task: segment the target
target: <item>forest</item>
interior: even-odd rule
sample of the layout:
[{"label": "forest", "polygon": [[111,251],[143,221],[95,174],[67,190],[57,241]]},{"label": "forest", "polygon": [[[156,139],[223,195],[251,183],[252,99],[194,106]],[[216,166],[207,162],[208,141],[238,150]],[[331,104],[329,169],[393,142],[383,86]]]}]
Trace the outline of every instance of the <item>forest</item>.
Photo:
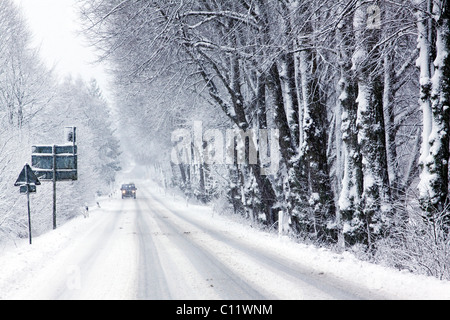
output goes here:
[{"label": "forest", "polygon": [[[13,186],[25,163],[31,164],[32,145],[43,145],[64,144],[64,126],[74,126],[78,127],[79,179],[75,182],[62,182],[57,184],[57,224],[61,225],[72,218],[81,215],[85,204],[92,205],[97,194],[108,194],[115,179],[116,172],[120,170],[119,155],[119,141],[115,136],[110,110],[95,80],[89,81],[67,77],[60,77],[43,62],[38,50],[32,46],[32,33],[20,8],[11,0],[2,0],[0,6],[0,192],[0,247],[22,238],[28,238],[27,201],[25,196],[19,194],[19,188]],[[52,183],[43,182],[37,189],[37,193],[31,196],[32,233],[36,236],[52,230]]]},{"label": "forest", "polygon": [[[268,229],[276,229],[279,217],[286,221],[286,233],[303,241],[342,250],[354,251],[363,258],[382,262],[395,267],[448,279],[450,275],[448,168],[449,151],[450,39],[449,34],[450,2],[443,0],[150,0],[80,1],[79,5],[84,24],[84,30],[91,42],[101,53],[99,59],[109,63],[114,79],[114,92],[122,128],[129,128],[125,134],[134,141],[134,154],[143,162],[155,167],[162,184],[182,189],[187,198],[213,204],[217,211],[229,212]],[[265,174],[268,158],[278,160],[276,172]]]}]

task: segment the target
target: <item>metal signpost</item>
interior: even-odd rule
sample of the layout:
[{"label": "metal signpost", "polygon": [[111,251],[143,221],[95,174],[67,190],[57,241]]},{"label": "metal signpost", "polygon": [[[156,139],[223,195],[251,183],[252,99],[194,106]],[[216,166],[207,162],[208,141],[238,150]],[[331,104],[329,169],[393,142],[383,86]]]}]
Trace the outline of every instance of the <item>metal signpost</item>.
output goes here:
[{"label": "metal signpost", "polygon": [[72,143],[67,145],[33,146],[32,149],[32,166],[37,176],[42,181],[51,181],[53,184],[53,229],[57,229],[56,216],[56,182],[60,181],[74,181],[78,180],[78,171],[77,165],[78,161],[76,141],[76,127],[65,127],[65,136],[67,141]]},{"label": "metal signpost", "polygon": [[29,239],[30,246],[32,243],[31,221],[30,206],[30,193],[36,193],[36,185],[41,185],[40,181],[34,173],[29,164],[25,164],[25,165],[18,178],[15,185],[20,187],[20,194],[27,194],[28,223]]}]

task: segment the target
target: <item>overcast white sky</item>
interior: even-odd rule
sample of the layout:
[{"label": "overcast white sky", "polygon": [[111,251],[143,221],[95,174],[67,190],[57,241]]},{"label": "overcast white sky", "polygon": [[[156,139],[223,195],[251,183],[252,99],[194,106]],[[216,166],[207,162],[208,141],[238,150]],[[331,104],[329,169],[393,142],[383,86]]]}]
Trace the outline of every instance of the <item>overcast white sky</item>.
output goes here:
[{"label": "overcast white sky", "polygon": [[78,14],[75,6],[76,0],[15,0],[18,5],[22,8],[34,37],[34,45],[40,47],[41,55],[50,67],[56,64],[56,71],[62,76],[69,73],[76,77],[80,75],[86,80],[92,78],[96,78],[107,97],[107,82],[105,73],[103,68],[97,65],[91,64],[95,60],[95,56],[90,48],[86,44],[86,40],[76,34],[80,29],[80,24]]}]

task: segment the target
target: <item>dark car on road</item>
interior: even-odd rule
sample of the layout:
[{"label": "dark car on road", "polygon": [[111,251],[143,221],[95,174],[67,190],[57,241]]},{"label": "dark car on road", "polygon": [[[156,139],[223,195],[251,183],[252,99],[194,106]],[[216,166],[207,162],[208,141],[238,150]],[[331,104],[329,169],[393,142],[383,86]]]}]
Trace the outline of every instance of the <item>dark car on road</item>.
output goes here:
[{"label": "dark car on road", "polygon": [[132,198],[136,199],[136,194],[137,188],[136,188],[134,183],[129,183],[131,184],[123,184],[121,188],[122,199],[127,198]]}]

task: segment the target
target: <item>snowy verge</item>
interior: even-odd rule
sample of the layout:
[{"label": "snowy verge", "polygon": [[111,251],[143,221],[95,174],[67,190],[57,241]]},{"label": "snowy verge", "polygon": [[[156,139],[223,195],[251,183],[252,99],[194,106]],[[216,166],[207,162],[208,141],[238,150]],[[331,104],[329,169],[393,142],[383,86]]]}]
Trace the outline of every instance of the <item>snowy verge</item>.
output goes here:
[{"label": "snowy verge", "polygon": [[37,279],[45,273],[48,275],[59,276],[67,276],[67,270],[62,265],[70,258],[68,255],[73,252],[73,247],[82,243],[92,230],[101,225],[107,215],[101,214],[108,209],[108,202],[105,202],[105,209],[94,208],[90,209],[90,217],[87,219],[81,215],[71,220],[60,226],[55,230],[50,231],[38,237],[33,237],[33,244],[29,246],[28,239],[17,240],[13,243],[3,244],[0,248],[0,299],[21,299],[20,294],[17,298],[17,293],[27,291],[35,285]]}]

